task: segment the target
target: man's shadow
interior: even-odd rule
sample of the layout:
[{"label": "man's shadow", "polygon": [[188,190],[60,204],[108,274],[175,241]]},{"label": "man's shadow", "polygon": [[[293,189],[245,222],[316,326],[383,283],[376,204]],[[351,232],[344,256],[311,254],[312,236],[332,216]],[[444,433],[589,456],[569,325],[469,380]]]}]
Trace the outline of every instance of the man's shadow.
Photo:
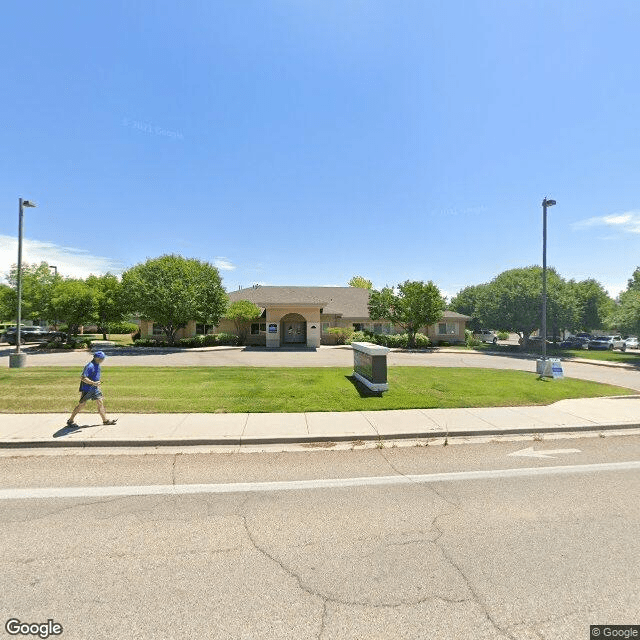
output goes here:
[{"label": "man's shadow", "polygon": [[80,425],[73,427],[66,425],[53,434],[53,438],[58,438],[62,437],[67,436],[73,433],[78,432],[84,429],[92,428],[100,426],[104,426],[100,423],[98,424],[86,424]]}]

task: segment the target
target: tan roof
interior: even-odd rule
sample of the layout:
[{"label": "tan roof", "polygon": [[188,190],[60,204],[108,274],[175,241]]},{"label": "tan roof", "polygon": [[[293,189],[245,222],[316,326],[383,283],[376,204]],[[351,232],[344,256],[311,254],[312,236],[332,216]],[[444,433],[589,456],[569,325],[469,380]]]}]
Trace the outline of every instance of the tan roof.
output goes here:
[{"label": "tan roof", "polygon": [[324,314],[336,314],[352,318],[368,318],[369,314],[368,308],[369,294],[368,290],[355,287],[328,287],[274,286],[260,286],[234,291],[228,294],[231,302],[239,300],[248,300],[262,307],[272,306],[280,304],[295,305],[316,305],[322,308]]},{"label": "tan roof", "polygon": [[466,321],[471,320],[471,317],[467,315],[461,314],[453,311],[445,310],[443,313],[443,319],[449,319],[468,320]]},{"label": "tan roof", "polygon": [[[248,300],[261,307],[281,305],[316,305],[322,308],[324,314],[334,314],[349,318],[356,318],[365,319],[369,318],[368,304],[370,291],[366,289],[355,287],[328,287],[318,286],[314,287],[290,286],[259,286],[233,291],[228,294],[231,302],[239,300]],[[451,319],[470,320],[470,317],[451,311],[444,311],[443,319]]]}]

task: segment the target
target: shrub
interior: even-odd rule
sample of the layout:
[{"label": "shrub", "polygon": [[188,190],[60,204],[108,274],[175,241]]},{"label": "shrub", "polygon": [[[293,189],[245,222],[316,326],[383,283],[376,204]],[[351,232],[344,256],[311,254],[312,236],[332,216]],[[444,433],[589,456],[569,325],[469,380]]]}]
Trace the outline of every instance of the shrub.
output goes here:
[{"label": "shrub", "polygon": [[386,338],[386,346],[390,348],[407,348],[409,340],[408,334],[393,334],[385,336]]},{"label": "shrub", "polygon": [[369,342],[369,338],[364,331],[355,331],[351,337],[350,342],[350,343],[355,342]]},{"label": "shrub", "polygon": [[428,336],[422,333],[416,333],[415,337],[415,341],[416,347],[421,348],[426,348],[431,346],[431,342]]},{"label": "shrub", "polygon": [[216,334],[212,334],[215,336],[215,345],[240,346],[240,337],[234,334],[228,333],[220,333]]},{"label": "shrub", "polygon": [[125,322],[117,322],[108,324],[107,333],[114,334],[131,334],[139,331],[139,327],[135,323]]},{"label": "shrub", "polygon": [[477,347],[481,345],[481,341],[475,337],[472,331],[466,328],[465,333],[465,343],[467,347],[472,348]]},{"label": "shrub", "polygon": [[329,334],[336,336],[336,343],[339,345],[343,345],[352,342],[352,338],[355,332],[354,332],[353,328],[347,327],[335,327],[327,329]]},{"label": "shrub", "polygon": [[215,346],[216,344],[216,336],[213,334],[208,334],[204,336],[204,338],[203,342],[204,346]]},{"label": "shrub", "polygon": [[451,346],[451,343],[449,341],[443,340],[439,340],[438,342],[438,346],[443,347],[447,347]]},{"label": "shrub", "polygon": [[506,331],[498,331],[496,334],[498,339],[501,340],[508,340],[509,336],[509,333]]},{"label": "shrub", "polygon": [[142,339],[134,340],[134,346],[139,347],[149,347],[158,345],[157,341],[156,341],[152,339],[146,338]]}]

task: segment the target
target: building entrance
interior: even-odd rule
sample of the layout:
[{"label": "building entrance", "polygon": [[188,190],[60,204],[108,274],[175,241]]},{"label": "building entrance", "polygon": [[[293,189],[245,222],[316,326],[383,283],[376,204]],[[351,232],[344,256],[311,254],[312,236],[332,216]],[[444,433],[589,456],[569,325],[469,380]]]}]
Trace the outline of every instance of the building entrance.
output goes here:
[{"label": "building entrance", "polygon": [[281,324],[281,328],[282,344],[286,345],[297,344],[306,344],[307,338],[307,324],[303,316],[296,314],[289,314],[282,319]]}]

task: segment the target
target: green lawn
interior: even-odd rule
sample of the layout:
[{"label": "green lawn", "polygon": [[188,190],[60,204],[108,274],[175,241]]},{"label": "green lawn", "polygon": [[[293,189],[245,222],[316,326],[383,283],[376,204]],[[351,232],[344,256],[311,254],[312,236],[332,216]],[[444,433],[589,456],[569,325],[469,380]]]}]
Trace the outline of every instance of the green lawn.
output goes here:
[{"label": "green lawn", "polygon": [[[541,380],[533,373],[489,369],[396,367],[389,368],[390,391],[379,397],[362,397],[349,378],[353,370],[349,368],[130,367],[107,367],[103,368],[103,389],[108,410],[113,412],[160,413],[349,411],[358,410],[507,406],[547,404],[566,398],[624,395],[635,392],[628,389],[574,379]],[[79,368],[62,368],[29,367],[22,369],[7,369],[0,371],[0,413],[65,412],[70,410],[78,399]]]},{"label": "green lawn", "polygon": [[551,349],[548,355],[555,357],[572,357],[606,361],[624,363],[640,366],[640,353],[634,352],[635,353],[607,350],[609,351],[574,350],[567,350]]}]

